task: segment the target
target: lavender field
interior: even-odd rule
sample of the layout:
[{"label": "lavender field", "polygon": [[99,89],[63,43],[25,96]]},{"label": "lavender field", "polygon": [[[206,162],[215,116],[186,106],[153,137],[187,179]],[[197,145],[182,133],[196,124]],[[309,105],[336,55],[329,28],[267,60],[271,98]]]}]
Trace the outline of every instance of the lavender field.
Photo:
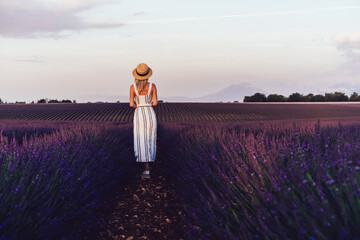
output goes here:
[{"label": "lavender field", "polygon": [[[313,115],[303,119],[282,119],[263,121],[216,122],[198,123],[182,121],[178,123],[163,122],[158,125],[158,142],[157,163],[162,174],[175,184],[178,200],[188,217],[184,220],[192,230],[185,233],[186,239],[359,239],[360,211],[360,124],[356,111],[352,111],[353,116],[322,118]],[[82,239],[77,233],[79,228],[97,229],[96,209],[114,188],[121,188],[136,177],[136,166],[133,154],[131,123],[98,122],[1,120],[0,125],[0,235],[1,239]]]},{"label": "lavender field", "polygon": [[[360,103],[353,102],[345,103],[334,102],[330,103],[169,103],[159,103],[154,109],[156,113],[158,122],[162,123],[175,122],[234,122],[263,121],[293,119],[294,120],[298,119],[341,118],[360,118]],[[69,121],[131,123],[134,109],[130,108],[128,103],[90,103],[86,104],[82,103],[57,103],[52,104],[0,104],[0,120],[26,120]]]},{"label": "lavender field", "polygon": [[53,123],[45,122],[1,121],[0,126],[1,131],[0,152],[0,239],[59,239],[76,233],[80,226],[95,227],[97,219],[94,219],[94,211],[109,190],[120,185],[125,186],[134,174],[135,164],[130,147],[129,125],[110,125]]},{"label": "lavender field", "polygon": [[170,178],[176,183],[179,198],[187,212],[192,214],[192,218],[187,220],[189,225],[200,226],[203,230],[188,234],[188,239],[359,239],[360,209],[360,124],[344,125],[328,122],[327,126],[321,126],[321,122],[284,124],[268,123],[257,125],[215,124],[209,125],[180,125],[169,128],[178,130],[164,136],[162,149],[166,151],[167,160],[164,164]]}]

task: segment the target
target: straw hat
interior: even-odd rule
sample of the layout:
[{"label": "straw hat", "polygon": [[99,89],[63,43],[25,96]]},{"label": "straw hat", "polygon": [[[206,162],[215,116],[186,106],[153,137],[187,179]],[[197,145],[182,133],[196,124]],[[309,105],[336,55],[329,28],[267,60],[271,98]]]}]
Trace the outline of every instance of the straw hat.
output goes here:
[{"label": "straw hat", "polygon": [[145,80],[152,76],[152,69],[147,66],[147,64],[143,63],[141,63],[136,66],[138,67],[134,69],[132,73],[135,78],[136,79],[141,80]]}]

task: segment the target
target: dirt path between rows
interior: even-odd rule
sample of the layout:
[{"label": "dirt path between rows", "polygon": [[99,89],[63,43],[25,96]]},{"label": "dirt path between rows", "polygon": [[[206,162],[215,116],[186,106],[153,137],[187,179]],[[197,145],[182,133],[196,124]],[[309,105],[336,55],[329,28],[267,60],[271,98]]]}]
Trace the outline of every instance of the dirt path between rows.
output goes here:
[{"label": "dirt path between rows", "polygon": [[98,234],[98,239],[124,239],[128,240],[133,239],[184,239],[183,232],[184,225],[181,220],[181,215],[185,214],[181,210],[176,201],[172,187],[163,176],[153,176],[149,179],[142,179],[138,177],[137,181],[124,188],[124,195],[119,195],[117,201],[117,205],[112,215],[105,219],[103,224],[108,228]]},{"label": "dirt path between rows", "polygon": [[190,231],[188,226],[182,220],[186,215],[177,201],[173,189],[173,184],[167,181],[163,176],[152,173],[151,179],[143,179],[139,176],[121,191],[117,193],[114,193],[114,197],[109,199],[103,203],[103,208],[99,215],[102,231],[88,234],[82,238],[87,240],[97,239],[101,240],[118,239],[133,240],[137,239],[160,240],[164,239],[175,240],[185,239],[184,231]]},{"label": "dirt path between rows", "polygon": [[137,170],[137,176],[126,186],[116,190],[102,203],[98,213],[99,224],[102,231],[86,229],[86,232],[80,231],[78,236],[82,239],[91,240],[106,240],[115,239],[136,240],[140,239],[151,240],[173,240],[190,239],[185,235],[189,232],[191,236],[199,231],[204,232],[204,230],[197,226],[192,226],[192,230],[185,222],[192,218],[183,210],[181,205],[176,198],[176,194],[173,183],[164,177],[164,167],[162,163],[163,159],[162,152],[159,148],[159,140],[160,136],[158,136],[158,142],[157,157],[154,164],[150,164],[151,174],[151,179],[142,179],[141,174],[144,166],[139,164]]}]

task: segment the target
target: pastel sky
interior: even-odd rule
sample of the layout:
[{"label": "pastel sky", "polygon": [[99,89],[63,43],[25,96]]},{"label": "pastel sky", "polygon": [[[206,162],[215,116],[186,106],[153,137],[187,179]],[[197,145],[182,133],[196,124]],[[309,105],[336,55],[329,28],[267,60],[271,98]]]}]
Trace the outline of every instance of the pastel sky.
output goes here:
[{"label": "pastel sky", "polygon": [[151,0],[0,0],[0,98],[7,101],[35,101],[41,98],[76,99],[80,96],[97,94],[104,96],[127,96],[133,78],[131,73],[138,63],[145,62],[153,69],[153,75],[149,80],[157,84],[159,96],[174,96],[197,97],[220,90],[233,84],[249,83],[270,93],[288,94],[293,92],[310,93],[339,90],[347,92],[360,91],[360,2],[353,0],[304,0],[300,1],[280,0],[180,0]]}]

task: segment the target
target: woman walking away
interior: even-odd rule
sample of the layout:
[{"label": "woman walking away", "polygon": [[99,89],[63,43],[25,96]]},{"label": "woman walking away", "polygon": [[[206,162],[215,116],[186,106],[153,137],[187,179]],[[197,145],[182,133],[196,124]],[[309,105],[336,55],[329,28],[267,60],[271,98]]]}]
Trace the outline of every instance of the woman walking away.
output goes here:
[{"label": "woman walking away", "polygon": [[157,92],[155,84],[147,82],[152,74],[152,69],[148,67],[145,63],[140,63],[133,71],[133,75],[135,78],[135,84],[131,85],[130,90],[130,107],[135,108],[134,119],[133,117],[134,133],[134,151],[136,159],[136,162],[145,162],[145,169],[142,175],[142,178],[150,178],[150,170],[149,163],[155,161],[156,151],[157,120],[154,109],[152,107],[157,105]]}]

